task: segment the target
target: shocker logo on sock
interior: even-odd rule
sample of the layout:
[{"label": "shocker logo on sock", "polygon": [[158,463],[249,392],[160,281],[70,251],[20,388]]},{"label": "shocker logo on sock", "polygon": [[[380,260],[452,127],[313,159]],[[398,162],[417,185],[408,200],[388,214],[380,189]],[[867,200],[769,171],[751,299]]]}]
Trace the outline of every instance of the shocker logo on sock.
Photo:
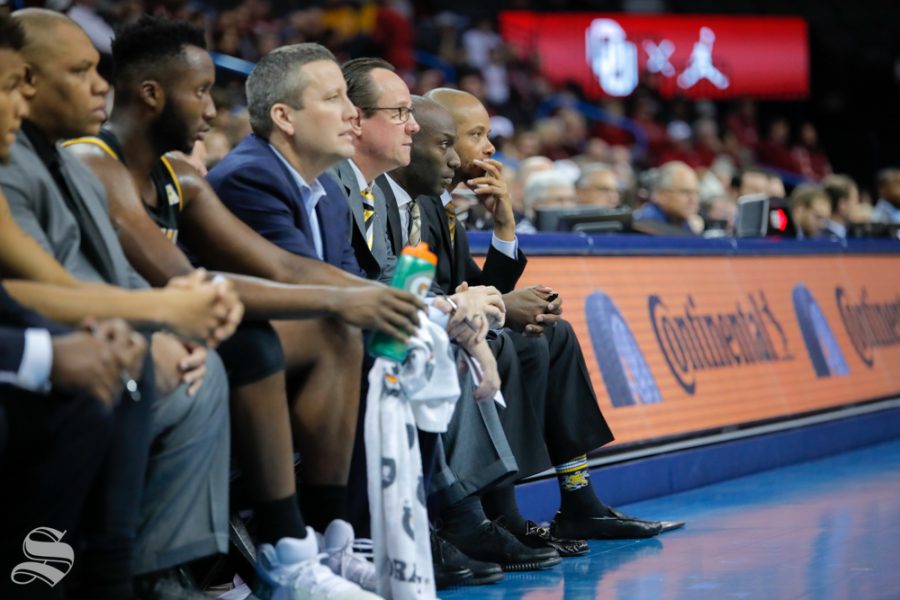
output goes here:
[{"label": "shocker logo on sock", "polygon": [[567,475],[564,477],[562,486],[567,491],[572,491],[586,487],[589,485],[588,479],[589,475],[588,471],[584,470]]},{"label": "shocker logo on sock", "polygon": [[23,544],[23,554],[30,560],[16,565],[11,574],[11,578],[14,583],[21,585],[26,585],[38,580],[52,587],[59,583],[70,571],[74,563],[74,553],[71,546],[61,541],[66,532],[57,530],[47,527],[38,527],[30,532],[25,538]]}]

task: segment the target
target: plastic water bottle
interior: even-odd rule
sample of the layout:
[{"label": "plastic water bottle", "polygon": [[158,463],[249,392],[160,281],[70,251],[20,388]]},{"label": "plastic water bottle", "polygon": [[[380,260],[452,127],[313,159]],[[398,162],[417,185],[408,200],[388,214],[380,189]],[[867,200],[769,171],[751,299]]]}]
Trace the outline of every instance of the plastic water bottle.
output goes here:
[{"label": "plastic water bottle", "polygon": [[[436,271],[437,256],[431,252],[427,244],[423,242],[415,246],[408,246],[404,248],[397,262],[396,268],[391,283],[392,287],[409,292],[423,299],[431,286]],[[400,362],[406,357],[408,351],[405,343],[387,334],[377,331],[370,339],[368,346],[369,353],[374,356]]]}]

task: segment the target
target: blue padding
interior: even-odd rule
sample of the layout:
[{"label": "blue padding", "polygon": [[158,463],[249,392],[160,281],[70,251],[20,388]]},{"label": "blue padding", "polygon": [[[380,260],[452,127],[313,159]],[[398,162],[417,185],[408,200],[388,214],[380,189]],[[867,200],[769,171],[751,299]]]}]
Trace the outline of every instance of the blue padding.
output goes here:
[{"label": "blue padding", "polygon": [[231,56],[214,52],[209,52],[216,67],[221,68],[246,77],[250,74],[255,66],[255,63]]},{"label": "blue padding", "polygon": [[[684,491],[717,482],[874,444],[900,436],[900,408],[884,411],[806,427],[671,453],[592,470],[592,480],[597,492],[607,504],[614,506]],[[559,489],[555,478],[521,484],[517,488],[518,503],[524,516],[537,521],[550,521],[559,505]]]},{"label": "blue padding", "polygon": [[[745,239],[653,236],[636,234],[628,235],[589,235],[581,233],[536,233],[518,235],[520,248],[529,256],[583,256],[588,255],[611,256],[728,256],[874,254],[900,254],[900,241],[888,239],[811,240],[780,239],[776,238]],[[491,232],[469,232],[468,237],[473,254],[483,255],[487,252],[491,239]]]}]

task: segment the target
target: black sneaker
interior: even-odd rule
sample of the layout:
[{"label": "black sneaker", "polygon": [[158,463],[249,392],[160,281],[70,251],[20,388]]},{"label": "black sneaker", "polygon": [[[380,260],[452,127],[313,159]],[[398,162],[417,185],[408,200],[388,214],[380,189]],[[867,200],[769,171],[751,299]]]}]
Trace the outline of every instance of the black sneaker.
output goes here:
[{"label": "black sneaker", "polygon": [[457,558],[459,552],[448,543],[437,536],[436,532],[431,531],[431,549],[436,589],[441,590],[451,586],[462,585],[467,580],[472,579],[473,575],[472,571]]},{"label": "black sneaker", "polygon": [[587,541],[583,539],[567,539],[559,538],[550,533],[549,528],[540,526],[530,520],[526,520],[526,529],[524,534],[515,533],[516,537],[523,543],[533,548],[548,547],[555,549],[561,557],[569,557],[580,556],[588,553],[590,549]]},{"label": "black sneaker", "polygon": [[504,571],[525,571],[546,569],[558,565],[561,561],[559,553],[550,547],[530,548],[518,540],[511,532],[491,521],[485,520],[481,525],[472,530],[463,532],[447,529],[441,530],[441,535],[468,557],[480,561],[499,564]]},{"label": "black sneaker", "polygon": [[471,558],[464,554],[450,542],[436,534],[433,534],[440,545],[440,550],[445,561],[450,564],[466,567],[472,574],[471,578],[464,579],[455,585],[485,585],[495,583],[503,578],[503,570],[499,564],[479,561]]}]

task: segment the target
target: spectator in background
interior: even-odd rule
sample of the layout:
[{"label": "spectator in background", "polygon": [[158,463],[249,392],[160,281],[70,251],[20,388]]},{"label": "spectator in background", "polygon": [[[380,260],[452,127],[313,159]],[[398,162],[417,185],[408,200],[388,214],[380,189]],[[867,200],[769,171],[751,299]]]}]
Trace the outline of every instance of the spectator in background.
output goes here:
[{"label": "spectator in background", "polygon": [[662,164],[675,161],[682,162],[692,167],[697,167],[701,166],[701,162],[693,148],[691,127],[686,122],[679,120],[670,122],[667,128],[668,142],[668,146],[661,153],[658,160],[658,164]]},{"label": "spectator in background", "polygon": [[578,204],[611,208],[617,208],[621,202],[618,180],[614,171],[608,165],[597,163],[589,163],[582,166],[581,173],[575,184]]},{"label": "spectator in background", "polygon": [[733,232],[737,209],[737,205],[733,199],[725,195],[713,197],[705,204],[703,214],[705,226],[704,237],[719,237]]},{"label": "spectator in background", "polygon": [[776,173],[770,173],[768,177],[767,194],[773,198],[784,198],[787,196],[783,180]]},{"label": "spectator in background", "polygon": [[799,170],[788,144],[790,133],[789,125],[786,119],[782,117],[776,117],[769,125],[767,138],[757,146],[757,158],[760,163],[796,174]]},{"label": "spectator in background", "polygon": [[704,117],[694,122],[694,138],[695,142],[693,150],[697,161],[696,166],[708,167],[712,165],[716,158],[723,150],[723,144],[719,137],[717,125],[715,119],[708,117]]},{"label": "spectator in background", "polygon": [[764,194],[768,195],[770,190],[770,175],[766,170],[756,167],[748,167],[742,171],[739,177],[737,188],[737,197],[754,194]]},{"label": "spectator in background", "polygon": [[553,169],[553,161],[544,156],[532,156],[522,161],[510,188],[510,195],[513,212],[516,223],[516,232],[521,233],[536,233],[534,225],[526,216],[524,197],[524,186],[532,174]]},{"label": "spectator in background", "polygon": [[817,186],[808,184],[801,184],[794,189],[789,200],[789,206],[792,218],[796,226],[798,239],[813,239],[821,237],[827,228],[831,214],[831,203],[828,196],[823,189]]},{"label": "spectator in background", "polygon": [[659,167],[655,184],[653,188],[650,201],[635,212],[633,216],[634,222],[659,233],[668,233],[680,230],[684,233],[693,234],[701,231],[702,225],[698,228],[699,214],[699,203],[698,182],[696,174],[692,168],[683,162],[673,161]]},{"label": "spectator in background", "polygon": [[826,229],[829,234],[842,239],[847,238],[847,226],[856,223],[863,223],[868,221],[868,211],[867,206],[860,203],[858,189],[854,181],[846,175],[829,175],[823,181],[823,187],[831,202],[831,216],[827,225]]},{"label": "spectator in background", "polygon": [[549,170],[534,173],[527,179],[524,190],[524,199],[526,218],[530,220],[532,224],[536,223],[536,209],[545,208],[572,207],[577,204],[575,187],[568,176],[556,170]]},{"label": "spectator in background", "polygon": [[792,150],[793,159],[799,170],[800,174],[808,179],[819,181],[832,173],[831,165],[827,157],[819,146],[817,132],[813,124],[807,121],[802,124],[799,133],[799,140]]},{"label": "spectator in background", "polygon": [[876,203],[871,215],[871,222],[894,223],[900,223],[900,169],[891,166],[878,172],[876,180],[879,199]]},{"label": "spectator in background", "polygon": [[564,146],[566,137],[566,125],[563,119],[558,116],[544,118],[535,123],[535,130],[538,135],[540,143],[540,153],[548,157],[553,160],[557,160],[568,157],[569,155]]},{"label": "spectator in background", "polygon": [[738,145],[742,147],[751,148],[756,148],[759,142],[758,127],[756,116],[756,105],[751,99],[743,99],[738,105],[736,109],[727,117],[726,124],[728,132],[733,135]]},{"label": "spectator in background", "polygon": [[380,0],[377,4],[376,22],[372,36],[375,46],[379,53],[401,73],[411,71],[415,66],[415,60],[413,46],[415,35],[412,24],[409,19],[388,2],[384,0]]},{"label": "spectator in background", "polygon": [[491,19],[483,17],[478,19],[474,27],[463,34],[462,39],[462,44],[466,54],[468,65],[482,70],[489,63],[491,51],[501,46],[502,40],[494,30]]}]

